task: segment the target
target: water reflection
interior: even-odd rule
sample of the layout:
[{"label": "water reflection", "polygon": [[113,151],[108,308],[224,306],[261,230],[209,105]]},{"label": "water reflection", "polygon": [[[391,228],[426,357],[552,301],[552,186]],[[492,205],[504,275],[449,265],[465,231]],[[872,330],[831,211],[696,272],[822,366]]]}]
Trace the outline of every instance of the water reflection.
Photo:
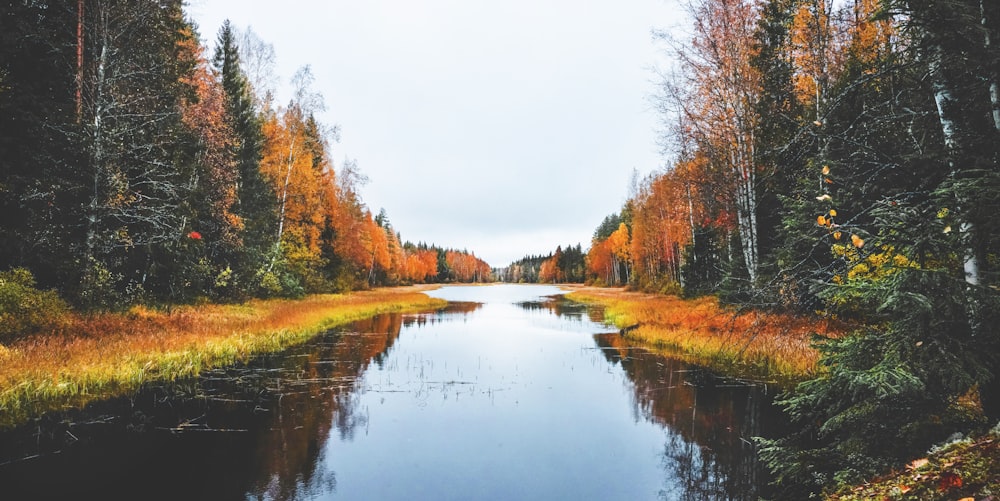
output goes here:
[{"label": "water reflection", "polygon": [[411,315],[388,314],[355,324],[345,332],[327,334],[278,356],[265,357],[243,366],[211,371],[196,380],[150,388],[135,397],[92,405],[85,410],[50,415],[15,432],[0,434],[0,497],[35,499],[95,498],[108,499],[648,499],[756,499],[760,476],[748,437],[766,433],[771,413],[765,389],[735,384],[676,361],[624,346],[622,338],[601,324],[601,312],[565,300],[551,287],[498,286],[442,289],[434,292],[453,301],[445,310]]},{"label": "water reflection", "polygon": [[593,323],[599,324],[603,323],[603,308],[595,305],[591,306],[568,300],[561,294],[555,295],[547,295],[531,301],[521,301],[515,304],[524,310],[533,312],[544,311],[566,319],[577,320],[586,319]]},{"label": "water reflection", "polygon": [[594,339],[610,363],[621,366],[631,383],[634,396],[634,408],[642,417],[664,425],[670,432],[664,448],[664,465],[670,475],[681,481],[663,494],[667,499],[701,500],[754,500],[765,494],[761,490],[761,481],[765,471],[759,463],[751,438],[773,434],[774,425],[781,421],[780,412],[771,405],[772,398],[767,386],[750,384],[719,377],[704,369],[686,364],[678,360],[659,356],[638,348],[628,348],[618,334],[596,334]]},{"label": "water reflection", "polygon": [[[398,314],[388,314],[354,324],[351,332],[332,333],[278,356],[260,358],[249,365],[205,372],[198,380],[150,388],[134,397],[93,404],[85,410],[51,414],[36,422],[0,436],[0,493],[13,499],[62,499],[92,495],[105,499],[294,499],[336,491],[336,477],[320,453],[332,431],[347,440],[365,428],[367,417],[357,406],[357,382],[370,365],[383,363],[399,336],[403,322],[421,322],[421,316],[408,317]],[[49,481],[54,474],[60,482]]]}]

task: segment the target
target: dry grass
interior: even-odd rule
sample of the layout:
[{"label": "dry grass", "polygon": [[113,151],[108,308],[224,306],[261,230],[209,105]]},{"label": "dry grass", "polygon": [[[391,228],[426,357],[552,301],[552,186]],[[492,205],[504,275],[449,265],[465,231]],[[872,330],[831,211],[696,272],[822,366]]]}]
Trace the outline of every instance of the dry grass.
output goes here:
[{"label": "dry grass", "polygon": [[812,334],[837,335],[841,329],[830,321],[758,312],[738,313],[720,307],[713,297],[686,300],[673,296],[627,292],[622,289],[614,289],[586,287],[576,289],[566,297],[579,302],[599,304],[605,306],[605,319],[620,328],[639,324],[638,328],[628,331],[627,338],[642,345],[669,352],[696,363],[708,365],[729,374],[785,380],[795,380],[814,374],[817,369],[818,352],[810,346]]},{"label": "dry grass", "polygon": [[104,314],[71,317],[59,331],[38,334],[0,348],[0,426],[11,425],[46,411],[68,406],[79,406],[91,400],[133,392],[145,383],[194,376],[204,369],[245,361],[256,355],[278,351],[305,341],[330,328],[385,312],[426,310],[445,306],[446,302],[423,295],[419,286],[359,292],[343,295],[318,295],[299,300],[259,300],[240,305],[207,305],[176,308],[169,313],[137,307],[125,314]]}]

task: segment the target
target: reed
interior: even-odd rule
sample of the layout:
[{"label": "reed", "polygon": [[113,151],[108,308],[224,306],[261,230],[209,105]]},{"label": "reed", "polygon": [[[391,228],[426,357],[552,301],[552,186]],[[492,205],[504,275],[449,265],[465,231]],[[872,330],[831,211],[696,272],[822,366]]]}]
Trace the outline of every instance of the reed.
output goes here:
[{"label": "reed", "polygon": [[445,307],[446,301],[431,298],[412,287],[357,292],[346,294],[312,296],[299,300],[258,300],[239,305],[207,305],[178,307],[168,312],[136,306],[125,314],[107,313],[88,315],[71,315],[60,329],[34,335],[0,348],[0,426],[11,426],[48,411],[81,406],[92,400],[129,394],[147,383],[195,376],[205,369],[247,361],[255,356],[276,352],[306,341],[328,329],[382,313],[426,310]]},{"label": "reed", "polygon": [[687,300],[672,296],[628,292],[618,289],[582,288],[568,294],[568,299],[605,307],[605,320],[619,328],[639,325],[625,333],[626,338],[642,346],[677,356],[694,363],[705,365],[729,375],[767,379],[788,382],[803,379],[817,373],[819,354],[810,344],[814,334],[839,335],[843,328],[831,320],[767,313],[758,311],[738,312],[719,306],[717,299],[710,297]]}]

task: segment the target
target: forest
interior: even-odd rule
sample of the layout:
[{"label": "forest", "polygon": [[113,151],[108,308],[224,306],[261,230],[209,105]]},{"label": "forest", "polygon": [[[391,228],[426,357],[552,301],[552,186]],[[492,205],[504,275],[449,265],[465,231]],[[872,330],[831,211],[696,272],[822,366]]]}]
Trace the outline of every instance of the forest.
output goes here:
[{"label": "forest", "polygon": [[[786,499],[803,499],[832,484],[854,482],[904,464],[949,437],[989,429],[1000,417],[1000,231],[990,222],[1000,204],[1000,1],[977,0],[686,0],[687,34],[656,30],[653,35],[674,64],[659,71],[655,105],[662,120],[661,143],[665,166],[634,183],[620,211],[600,221],[588,248],[572,244],[493,270],[473,253],[403,240],[383,210],[374,215],[358,194],[365,178],[353,159],[334,169],[331,154],[339,129],[315,119],[324,106],[307,66],[294,75],[292,100],[279,105],[267,83],[268,45],[251,32],[224,25],[211,48],[203,46],[180,0],[140,2],[6,2],[0,25],[0,303],[34,305],[34,310],[102,310],[140,303],[238,302],[253,297],[300,297],[306,294],[425,282],[584,282],[687,297],[714,296],[733,311],[757,310],[836,320],[848,326],[848,334],[815,338],[821,371],[784,394],[779,403],[792,423],[790,436],[756,443]],[[25,324],[6,323],[12,333],[43,321],[23,315]]]},{"label": "forest", "polygon": [[[995,424],[1000,416],[1000,353],[998,267],[1000,263],[1000,234],[991,220],[1000,210],[1000,3],[981,0],[765,0],[690,0],[684,4],[691,23],[684,37],[667,31],[653,33],[675,64],[660,71],[656,105],[662,119],[661,144],[668,166],[636,182],[619,213],[609,215],[597,228],[586,256],[586,281],[691,297],[713,294],[737,310],[756,309],[835,319],[851,327],[848,336],[816,340],[824,372],[785,395],[782,404],[798,430],[786,439],[761,442],[762,454],[791,498],[798,499],[836,482],[855,481],[918,456],[950,436]],[[568,268],[559,267],[558,277],[572,277]]]},{"label": "forest", "polygon": [[315,115],[324,109],[323,96],[314,90],[311,69],[303,66],[292,78],[293,95],[287,104],[274,102],[273,48],[254,33],[223,25],[212,48],[203,45],[180,0],[153,2],[7,2],[0,18],[0,191],[0,270],[7,270],[4,280],[25,290],[55,288],[71,305],[84,309],[122,308],[141,302],[239,301],[252,297],[298,297],[308,293],[343,291],[391,284],[488,281],[490,266],[470,252],[404,241],[383,210],[374,215],[358,194],[366,179],[352,159],[335,169],[331,158],[339,127],[318,122]]}]

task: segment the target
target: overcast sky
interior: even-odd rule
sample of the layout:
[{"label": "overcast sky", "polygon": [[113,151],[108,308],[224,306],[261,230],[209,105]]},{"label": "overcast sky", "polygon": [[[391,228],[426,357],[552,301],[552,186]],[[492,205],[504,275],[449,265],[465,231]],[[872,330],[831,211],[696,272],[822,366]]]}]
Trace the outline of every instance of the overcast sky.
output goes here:
[{"label": "overcast sky", "polygon": [[[323,95],[327,110],[318,118],[341,129],[341,142],[332,145],[331,157],[339,169],[346,158],[354,159],[370,180],[361,193],[374,214],[382,207],[403,239],[472,251],[496,268],[528,254],[545,254],[561,245],[581,243],[586,248],[597,225],[625,201],[633,168],[645,175],[662,165],[656,144],[658,118],[649,101],[656,88],[652,67],[665,64],[662,46],[653,41],[650,30],[675,26],[678,8],[674,0],[352,0],[189,0],[189,12],[210,48],[224,19],[228,18],[239,29],[250,27],[276,50],[278,79],[285,86],[298,67],[311,64],[316,90]],[[279,90],[279,104],[286,104],[288,92]]]}]

